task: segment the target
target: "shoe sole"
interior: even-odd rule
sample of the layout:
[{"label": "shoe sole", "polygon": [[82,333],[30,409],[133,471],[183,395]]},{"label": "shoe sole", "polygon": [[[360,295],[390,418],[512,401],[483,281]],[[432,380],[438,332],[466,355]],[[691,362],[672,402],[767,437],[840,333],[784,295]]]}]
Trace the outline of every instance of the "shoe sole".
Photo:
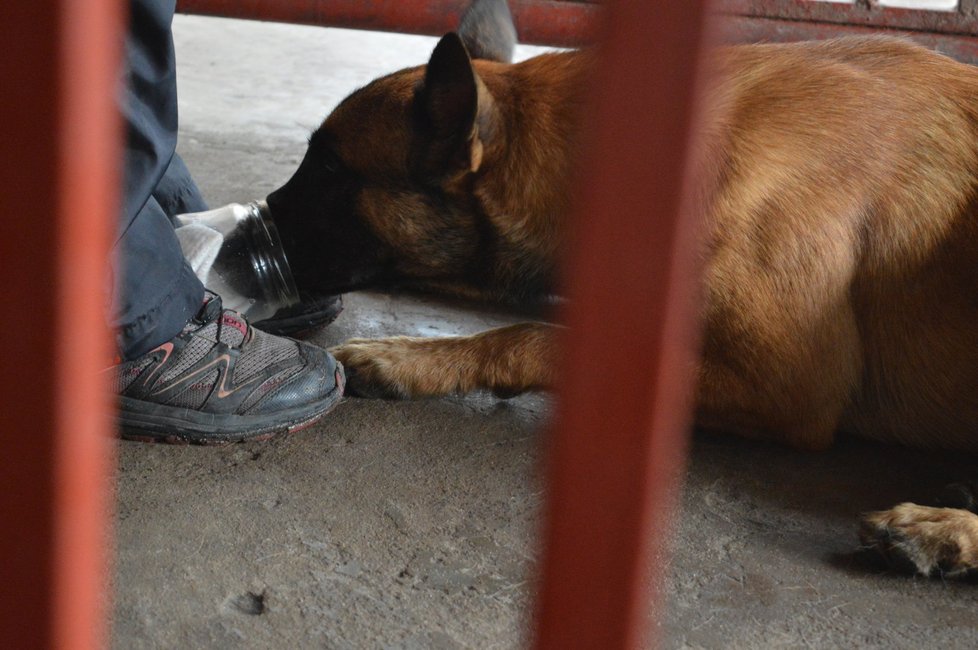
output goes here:
[{"label": "shoe sole", "polygon": [[262,441],[297,432],[314,424],[326,415],[342,400],[345,378],[341,366],[337,365],[335,387],[326,397],[315,403],[276,413],[256,416],[242,415],[215,415],[189,409],[149,403],[121,396],[117,420],[121,437],[125,440],[154,443],[218,446],[241,442]]},{"label": "shoe sole", "polygon": [[341,297],[337,296],[317,311],[282,317],[274,316],[251,324],[255,327],[273,335],[294,337],[303,335],[319,329],[333,322],[343,310],[343,305]]}]

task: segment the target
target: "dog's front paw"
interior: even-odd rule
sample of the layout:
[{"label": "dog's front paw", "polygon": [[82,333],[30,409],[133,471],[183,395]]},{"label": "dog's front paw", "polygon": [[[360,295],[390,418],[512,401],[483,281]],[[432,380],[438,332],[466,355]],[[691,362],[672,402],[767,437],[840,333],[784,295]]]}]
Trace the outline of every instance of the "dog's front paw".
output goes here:
[{"label": "dog's front paw", "polygon": [[962,576],[978,569],[978,516],[965,510],[949,508],[936,508],[904,503],[889,510],[869,513],[862,517],[860,539],[864,545],[880,554],[894,568],[923,575]]},{"label": "dog's front paw", "polygon": [[402,399],[411,397],[411,391],[404,381],[404,362],[405,350],[398,339],[381,339],[375,340],[353,339],[329,350],[344,367],[346,378],[345,394],[352,396],[385,399]]}]

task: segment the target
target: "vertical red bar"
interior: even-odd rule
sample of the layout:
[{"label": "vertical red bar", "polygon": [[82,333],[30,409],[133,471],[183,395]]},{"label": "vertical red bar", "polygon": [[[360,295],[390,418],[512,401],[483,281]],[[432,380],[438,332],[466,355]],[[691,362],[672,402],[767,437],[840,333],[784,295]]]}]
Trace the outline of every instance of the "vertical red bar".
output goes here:
[{"label": "vertical red bar", "polygon": [[107,478],[113,445],[110,435],[110,399],[100,372],[111,360],[105,317],[109,281],[107,252],[116,201],[120,133],[115,104],[122,30],[119,0],[35,0],[0,3],[0,37],[6,54],[0,58],[0,86],[5,94],[0,106],[0,259],[4,260],[0,294],[0,416],[3,452],[0,456],[0,513],[6,529],[0,537],[0,623],[4,648],[96,648],[106,644],[103,610],[108,584],[105,574],[108,499]]},{"label": "vertical red bar", "polygon": [[537,648],[606,650],[647,646],[651,608],[661,607],[656,588],[663,575],[675,491],[682,468],[688,427],[694,346],[696,342],[694,245],[696,226],[686,199],[691,182],[687,174],[694,91],[702,32],[703,1],[623,0],[610,4],[602,53],[594,84],[585,154],[566,274],[569,298],[565,321],[569,324],[552,448],[549,459],[549,492],[545,518],[543,570],[535,642]]}]

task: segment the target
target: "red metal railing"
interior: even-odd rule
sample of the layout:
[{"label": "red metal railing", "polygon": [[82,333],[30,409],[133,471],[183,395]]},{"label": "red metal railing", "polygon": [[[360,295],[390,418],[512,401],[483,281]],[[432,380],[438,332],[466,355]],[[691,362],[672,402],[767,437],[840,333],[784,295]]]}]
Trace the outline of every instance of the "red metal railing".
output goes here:
[{"label": "red metal railing", "polygon": [[[598,81],[586,187],[580,199],[569,272],[571,332],[553,447],[537,643],[538,648],[636,648],[648,638],[642,619],[656,599],[650,550],[663,548],[688,417],[688,365],[691,353],[692,224],[683,209],[684,166],[702,1],[618,0],[608,15],[612,34]],[[1,538],[0,623],[6,648],[94,648],[104,646],[105,549],[107,545],[107,482],[112,456],[109,395],[98,375],[111,350],[104,324],[106,265],[120,152],[114,101],[122,27],[120,0],[37,0],[0,3],[0,34],[9,54],[0,60],[0,85],[7,93],[0,107],[0,177],[6,190],[0,197],[0,255],[6,267],[0,311],[0,397],[5,451],[0,457],[0,513],[9,528]],[[854,7],[741,0],[721,0],[728,17],[727,38],[787,40],[876,27],[890,27],[978,63],[976,0],[963,0],[957,18],[879,9],[868,0]],[[363,0],[181,0],[181,10],[221,15],[429,33],[451,30],[466,0]],[[592,39],[599,11],[591,2],[511,0],[523,41],[568,45]]]},{"label": "red metal railing", "polygon": [[883,7],[875,0],[857,0],[851,4],[806,0],[718,0],[716,6],[719,11],[733,15],[857,26],[962,35],[978,36],[978,0],[959,0],[959,8],[954,11],[942,11]]},{"label": "red metal railing", "polygon": [[[791,42],[807,40],[817,40],[848,35],[865,35],[882,33],[879,28],[856,25],[776,19],[764,17],[730,15],[725,17],[720,26],[720,40],[730,43],[775,42]],[[978,65],[978,37],[902,30],[885,30],[886,33],[907,38],[927,47],[963,62]]]},{"label": "red metal railing", "polygon": [[623,0],[609,4],[608,33],[590,97],[589,132],[571,227],[572,236],[564,276],[568,283],[567,331],[551,447],[536,647],[556,650],[645,648],[657,639],[648,624],[651,615],[662,617],[659,585],[667,568],[674,506],[691,416],[689,409],[696,327],[694,314],[696,275],[693,260],[697,227],[684,190],[692,185],[687,169],[704,0]]},{"label": "red metal railing", "polygon": [[106,646],[104,608],[107,584],[105,556],[110,545],[107,489],[114,448],[110,419],[111,403],[105,379],[98,373],[112,361],[105,317],[109,233],[114,215],[121,133],[117,124],[115,103],[122,25],[120,1],[36,0],[0,3],[0,37],[7,53],[0,60],[0,85],[5,91],[0,107],[0,177],[4,191],[0,193],[0,257],[5,268],[0,306],[0,409],[4,450],[0,456],[0,515],[5,527],[0,539],[0,628],[5,648],[93,648]]},{"label": "red metal railing", "polygon": [[874,0],[860,0],[850,5],[809,0],[799,1],[771,0],[717,0],[717,9],[726,16],[721,22],[722,38],[728,42],[753,42],[764,41],[785,42],[826,38],[850,34],[868,34],[883,31],[908,38],[964,62],[978,64],[978,0],[961,0],[957,11],[936,11],[912,10],[882,7]]},{"label": "red metal railing", "polygon": [[[852,5],[802,0],[718,0],[716,8],[723,16],[719,38],[730,43],[768,41],[781,42],[825,38],[846,34],[872,33],[882,30],[907,37],[962,61],[978,64],[978,0],[962,0],[958,11],[944,12],[882,8],[873,0],[858,0]],[[254,0],[178,0],[178,10],[187,13],[343,27],[439,35],[453,29],[469,0]],[[509,0],[522,42],[563,46],[576,46],[593,42],[598,32],[602,10],[596,0]]]},{"label": "red metal railing", "polygon": [[[471,0],[178,0],[178,11],[186,13],[385,31],[440,35],[456,29],[461,14]],[[594,0],[508,0],[521,42],[573,47],[594,40],[600,9]]]}]

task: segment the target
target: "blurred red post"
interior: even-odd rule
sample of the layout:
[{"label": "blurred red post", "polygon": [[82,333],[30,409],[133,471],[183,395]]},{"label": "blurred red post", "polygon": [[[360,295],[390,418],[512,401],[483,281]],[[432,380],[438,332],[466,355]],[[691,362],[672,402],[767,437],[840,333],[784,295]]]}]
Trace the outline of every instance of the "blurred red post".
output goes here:
[{"label": "blurred red post", "polygon": [[674,503],[691,419],[690,402],[697,331],[695,304],[696,271],[694,260],[696,224],[687,199],[693,182],[688,176],[693,103],[703,31],[704,0],[620,0],[609,4],[601,61],[594,80],[587,138],[565,277],[568,281],[567,332],[557,412],[548,464],[549,479],[535,647],[564,650],[579,648],[608,650],[649,646],[652,620],[663,620],[659,585],[664,578]]},{"label": "blurred red post", "polygon": [[122,9],[118,0],[35,0],[0,2],[0,39],[5,47],[0,62],[0,132],[3,144],[0,148],[0,255],[4,267],[0,306],[0,406],[4,452],[0,456],[0,516],[6,528],[0,539],[0,628],[5,648],[93,648],[107,646],[103,611],[107,593],[108,478],[114,446],[110,418],[111,401],[100,371],[112,363],[105,321],[110,224],[114,224],[121,134],[115,105],[122,40]]}]

